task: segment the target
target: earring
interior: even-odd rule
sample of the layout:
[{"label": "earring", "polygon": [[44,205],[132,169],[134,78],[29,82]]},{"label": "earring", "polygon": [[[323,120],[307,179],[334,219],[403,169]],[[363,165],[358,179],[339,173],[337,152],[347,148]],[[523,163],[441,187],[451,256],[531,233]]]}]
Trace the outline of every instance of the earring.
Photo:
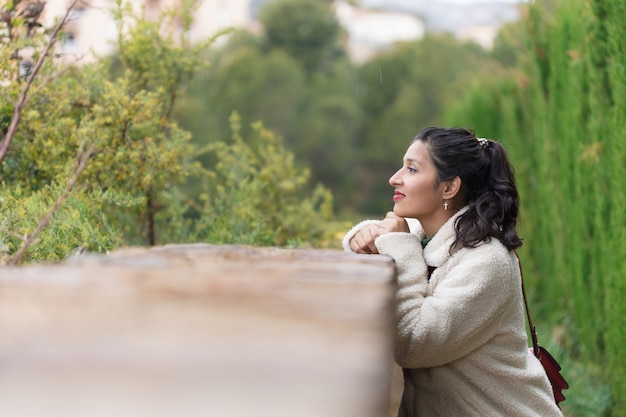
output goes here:
[{"label": "earring", "polygon": [[448,202],[444,200],[444,210],[448,210]]}]

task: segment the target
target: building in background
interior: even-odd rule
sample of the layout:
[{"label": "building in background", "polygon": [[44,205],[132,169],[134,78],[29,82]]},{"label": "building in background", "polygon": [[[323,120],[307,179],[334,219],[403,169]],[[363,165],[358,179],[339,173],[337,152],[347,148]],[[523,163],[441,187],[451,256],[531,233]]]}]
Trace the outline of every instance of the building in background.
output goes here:
[{"label": "building in background", "polygon": [[[359,0],[359,8],[345,1],[334,2],[338,20],[346,31],[346,48],[355,63],[362,63],[381,51],[389,48],[395,43],[401,41],[419,40],[428,32],[448,32],[463,40],[473,41],[486,48],[491,47],[501,25],[519,19],[519,5],[486,0],[478,4],[456,5],[448,3],[444,0]],[[79,59],[83,62],[89,62],[112,53],[115,49],[115,41],[118,36],[118,28],[109,11],[115,4],[114,0],[81,0],[72,12],[67,28],[68,36],[61,51],[68,61]],[[199,0],[193,24],[188,34],[191,42],[206,39],[222,29],[229,27],[242,28],[258,33],[259,27],[257,16],[260,7],[274,0]],[[130,0],[135,10],[140,11],[149,19],[156,19],[162,10],[176,6],[177,0]],[[46,0],[43,25],[49,26],[66,12],[71,0]]]},{"label": "building in background", "polygon": [[524,0],[491,0],[469,1],[437,0],[358,0],[361,6],[375,9],[388,10],[419,16],[423,22],[427,33],[450,33],[461,40],[474,42],[487,49],[491,48],[500,28],[504,25],[519,20],[521,13],[520,7],[528,1]]},{"label": "building in background", "polygon": [[355,63],[359,64],[365,62],[377,53],[389,48],[398,42],[418,40],[423,38],[425,31],[425,27],[422,21],[412,14],[385,10],[376,10],[355,7],[346,2],[336,1],[335,6],[336,16],[346,32],[346,47],[349,55]]},{"label": "building in background", "polygon": [[[62,46],[62,52],[68,62],[79,58],[84,62],[89,62],[112,53],[115,49],[115,42],[118,36],[118,29],[110,11],[115,4],[115,0],[91,0],[87,2],[80,0],[71,13],[67,26],[68,38]],[[195,19],[188,34],[189,38],[192,42],[206,39],[222,29],[230,27],[248,27],[251,21],[250,14],[250,0],[200,0],[194,13]],[[149,19],[157,19],[162,10],[176,6],[178,0],[130,0],[133,7],[136,11],[143,11],[143,15]],[[64,15],[72,0],[47,0],[43,24],[47,27],[52,25],[56,19]]]}]

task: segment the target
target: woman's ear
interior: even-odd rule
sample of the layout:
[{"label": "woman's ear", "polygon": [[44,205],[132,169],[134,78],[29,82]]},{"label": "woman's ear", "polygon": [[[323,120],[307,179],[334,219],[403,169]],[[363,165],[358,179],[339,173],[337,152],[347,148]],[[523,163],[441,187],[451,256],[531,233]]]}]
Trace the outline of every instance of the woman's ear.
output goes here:
[{"label": "woman's ear", "polygon": [[447,200],[453,199],[460,191],[462,183],[460,177],[456,176],[451,180],[444,183],[443,198]]}]

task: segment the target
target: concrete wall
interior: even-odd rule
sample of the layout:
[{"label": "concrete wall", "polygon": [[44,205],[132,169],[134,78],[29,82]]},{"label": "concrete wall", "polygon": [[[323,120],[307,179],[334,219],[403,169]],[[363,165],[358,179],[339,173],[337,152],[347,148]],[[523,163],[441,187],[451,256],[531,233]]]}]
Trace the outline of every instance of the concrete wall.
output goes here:
[{"label": "concrete wall", "polygon": [[390,385],[392,377],[391,334],[394,267],[389,257],[351,255],[333,251],[289,250],[235,246],[177,245],[149,249],[135,248],[117,251],[108,256],[87,256],[59,265],[42,265],[0,270],[0,414],[13,417],[129,417],[194,416],[317,417],[377,417],[389,415]]}]

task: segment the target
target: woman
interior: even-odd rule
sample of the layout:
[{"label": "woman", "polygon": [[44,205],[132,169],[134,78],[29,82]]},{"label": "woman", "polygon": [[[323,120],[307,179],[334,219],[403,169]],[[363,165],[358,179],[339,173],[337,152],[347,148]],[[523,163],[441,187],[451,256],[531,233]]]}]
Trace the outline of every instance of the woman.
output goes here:
[{"label": "woman", "polygon": [[[465,417],[469,416],[542,417],[563,416],[555,402],[548,379],[540,363],[528,350],[520,272],[514,250],[522,245],[515,229],[519,206],[519,199],[511,166],[501,145],[494,141],[475,137],[474,132],[461,128],[427,128],[416,137],[406,152],[402,166],[388,181],[394,189],[394,209],[381,221],[366,220],[350,230],[343,240],[345,250],[358,253],[388,255],[395,260],[397,271],[397,324],[394,357],[404,372],[404,391],[399,413],[400,417]],[[411,232],[405,218],[414,218],[419,221]]]}]

